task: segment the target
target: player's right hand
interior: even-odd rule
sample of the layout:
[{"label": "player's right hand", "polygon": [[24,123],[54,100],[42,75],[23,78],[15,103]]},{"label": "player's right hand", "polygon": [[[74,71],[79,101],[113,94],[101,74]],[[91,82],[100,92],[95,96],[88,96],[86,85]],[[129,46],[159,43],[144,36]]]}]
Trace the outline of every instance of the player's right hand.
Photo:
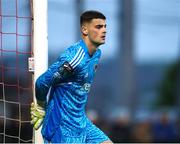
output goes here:
[{"label": "player's right hand", "polygon": [[45,114],[45,112],[44,108],[38,105],[39,104],[32,103],[31,106],[31,123],[36,131],[37,130],[38,130],[41,125],[42,125]]}]

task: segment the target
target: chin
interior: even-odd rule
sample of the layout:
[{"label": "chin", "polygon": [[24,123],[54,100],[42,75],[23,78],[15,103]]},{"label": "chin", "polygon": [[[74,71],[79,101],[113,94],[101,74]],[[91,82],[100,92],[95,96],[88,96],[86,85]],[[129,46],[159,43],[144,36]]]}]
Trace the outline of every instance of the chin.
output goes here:
[{"label": "chin", "polygon": [[105,41],[100,41],[99,44],[102,45],[100,44],[105,44]]},{"label": "chin", "polygon": [[101,41],[101,45],[106,43],[105,42],[104,40],[102,43]]},{"label": "chin", "polygon": [[98,46],[99,46],[106,43],[104,42],[106,41],[99,41],[94,43]]}]

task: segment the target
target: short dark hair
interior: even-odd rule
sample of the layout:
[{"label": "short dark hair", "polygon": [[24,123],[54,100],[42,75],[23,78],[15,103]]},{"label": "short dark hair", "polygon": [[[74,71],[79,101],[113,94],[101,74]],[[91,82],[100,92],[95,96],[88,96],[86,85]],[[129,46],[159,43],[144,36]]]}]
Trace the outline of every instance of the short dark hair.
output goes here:
[{"label": "short dark hair", "polygon": [[101,12],[93,10],[89,10],[84,12],[83,12],[80,17],[80,25],[82,26],[83,23],[88,22],[89,22],[93,19],[98,19],[98,18],[106,20],[105,19],[107,18],[104,16],[105,15],[101,13]]}]

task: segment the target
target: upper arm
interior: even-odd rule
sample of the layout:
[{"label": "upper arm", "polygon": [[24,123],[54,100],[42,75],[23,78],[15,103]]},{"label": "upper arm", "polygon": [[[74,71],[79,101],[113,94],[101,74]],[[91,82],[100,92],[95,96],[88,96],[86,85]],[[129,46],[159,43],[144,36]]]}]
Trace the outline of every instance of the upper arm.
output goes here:
[{"label": "upper arm", "polygon": [[42,74],[37,80],[36,82],[37,84],[40,83],[42,85],[46,86],[48,89],[51,85],[52,86],[56,83],[61,81],[69,77],[72,73],[73,72],[68,62],[68,58],[64,57],[60,57],[57,61],[50,66],[47,71]]},{"label": "upper arm", "polygon": [[[70,75],[71,72],[69,70],[67,66],[67,62],[66,61],[68,56],[64,57],[63,55],[63,57],[61,56],[58,60],[49,67],[47,71],[45,71],[41,76],[40,75],[36,81],[35,85],[35,89],[36,97],[37,99],[42,101],[46,101],[46,99],[48,92],[50,88],[51,87],[57,84],[58,83],[59,83],[64,79]],[[64,72],[67,71],[69,74],[68,76],[67,73],[63,73]],[[64,75],[66,74],[66,76]]]},{"label": "upper arm", "polygon": [[36,84],[36,97],[39,97],[44,100],[47,94],[50,87],[52,86],[56,86],[56,85],[66,81],[67,79],[73,75],[74,75],[74,71],[75,71],[82,60],[85,54],[83,50],[82,51],[82,47],[81,49],[72,49],[72,51],[68,50],[61,55],[56,62],[51,65],[45,73],[44,73],[37,79]]}]

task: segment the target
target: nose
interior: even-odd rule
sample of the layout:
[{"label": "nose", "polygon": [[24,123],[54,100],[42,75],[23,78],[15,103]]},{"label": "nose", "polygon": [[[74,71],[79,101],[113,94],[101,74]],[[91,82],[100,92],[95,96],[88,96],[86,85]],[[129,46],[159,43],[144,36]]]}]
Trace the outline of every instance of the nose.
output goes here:
[{"label": "nose", "polygon": [[106,35],[107,30],[106,32],[106,27],[103,28],[103,33],[105,33]]}]

